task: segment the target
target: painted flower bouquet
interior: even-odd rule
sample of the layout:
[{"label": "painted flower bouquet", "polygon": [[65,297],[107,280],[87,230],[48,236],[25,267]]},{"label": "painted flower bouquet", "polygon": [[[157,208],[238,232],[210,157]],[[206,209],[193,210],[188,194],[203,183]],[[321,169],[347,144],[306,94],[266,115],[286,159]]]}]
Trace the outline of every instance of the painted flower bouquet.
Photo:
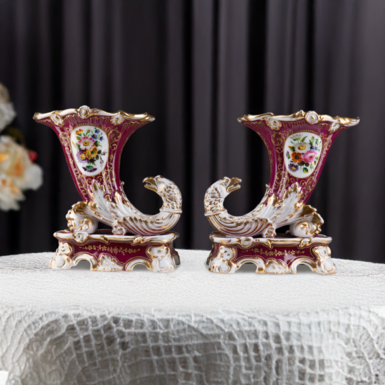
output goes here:
[{"label": "painted flower bouquet", "polygon": [[74,132],[76,141],[72,141],[72,145],[76,150],[76,156],[83,170],[88,173],[93,173],[98,170],[97,163],[99,163],[100,167],[104,166],[105,159],[104,159],[107,154],[107,150],[104,145],[104,136],[100,129],[93,127],[88,126],[85,128],[79,128]]},{"label": "painted flower bouquet", "polygon": [[322,148],[322,140],[316,135],[312,135],[305,132],[292,135],[286,143],[285,160],[288,170],[291,174],[300,178],[309,176],[316,168]]},{"label": "painted flower bouquet", "polygon": [[15,128],[8,127],[16,115],[13,105],[10,101],[8,90],[0,82],[0,185],[0,210],[8,211],[9,210],[20,210],[19,202],[25,199],[23,191],[29,189],[37,190],[42,184],[43,180],[41,167],[33,163],[37,157],[36,152],[27,150],[24,145],[18,143],[23,141],[23,137],[20,131]]}]

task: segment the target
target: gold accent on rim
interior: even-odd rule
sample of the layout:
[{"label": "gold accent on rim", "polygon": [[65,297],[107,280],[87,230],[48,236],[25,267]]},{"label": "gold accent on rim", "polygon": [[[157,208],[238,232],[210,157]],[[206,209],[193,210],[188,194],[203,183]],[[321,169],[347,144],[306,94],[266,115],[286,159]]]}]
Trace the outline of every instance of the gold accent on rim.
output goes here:
[{"label": "gold accent on rim", "polygon": [[282,122],[290,122],[299,120],[304,119],[310,124],[324,123],[331,124],[331,127],[329,128],[329,132],[333,133],[341,127],[349,127],[357,125],[360,121],[359,117],[355,118],[349,118],[337,116],[333,117],[329,115],[321,115],[313,111],[306,112],[302,110],[298,111],[289,115],[275,115],[272,113],[265,113],[256,115],[252,115],[248,114],[242,116],[237,119],[239,123],[246,122],[254,122],[260,120],[264,120],[269,127],[273,130],[277,131],[281,128]]},{"label": "gold accent on rim", "polygon": [[63,117],[67,117],[69,115],[78,115],[80,118],[85,119],[94,116],[99,116],[103,117],[110,118],[112,124],[116,125],[120,124],[125,120],[132,120],[141,122],[151,122],[155,120],[155,117],[151,116],[147,112],[140,114],[136,114],[128,113],[124,111],[120,110],[114,113],[110,113],[100,109],[94,108],[89,107],[84,105],[76,109],[57,110],[46,113],[34,113],[33,119],[38,122],[45,119],[50,118],[54,124],[61,126],[64,124]]}]

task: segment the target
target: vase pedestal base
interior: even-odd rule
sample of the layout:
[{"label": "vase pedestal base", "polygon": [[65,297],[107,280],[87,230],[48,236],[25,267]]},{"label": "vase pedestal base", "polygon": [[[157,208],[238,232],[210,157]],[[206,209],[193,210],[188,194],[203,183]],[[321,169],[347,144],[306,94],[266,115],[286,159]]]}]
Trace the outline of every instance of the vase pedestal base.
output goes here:
[{"label": "vase pedestal base", "polygon": [[207,263],[211,272],[220,273],[235,273],[244,263],[252,263],[256,265],[256,273],[278,274],[291,273],[296,273],[298,265],[304,264],[310,267],[312,271],[322,274],[335,274],[336,268],[331,258],[331,251],[329,245],[333,238],[321,235],[311,238],[303,238],[293,237],[289,234],[278,234],[276,238],[242,237],[232,237],[217,233],[213,233],[209,236],[212,242],[212,250],[208,258]]},{"label": "vase pedestal base", "polygon": [[66,230],[55,232],[54,236],[59,240],[59,246],[54,257],[50,260],[50,267],[54,269],[67,269],[77,265],[80,261],[85,260],[90,263],[92,271],[132,271],[135,266],[141,264],[146,266],[149,270],[157,272],[170,272],[175,270],[176,266],[180,264],[179,256],[173,246],[173,242],[179,235],[174,232],[154,236],[114,235],[109,230],[99,230],[93,234],[89,234],[85,232],[72,233]]}]

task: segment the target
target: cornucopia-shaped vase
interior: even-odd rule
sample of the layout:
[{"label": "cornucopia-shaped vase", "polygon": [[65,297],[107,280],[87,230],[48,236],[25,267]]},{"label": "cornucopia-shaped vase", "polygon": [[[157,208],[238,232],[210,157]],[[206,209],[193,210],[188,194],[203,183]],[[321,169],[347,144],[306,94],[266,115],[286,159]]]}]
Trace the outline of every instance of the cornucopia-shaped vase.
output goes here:
[{"label": "cornucopia-shaped vase", "polygon": [[[157,215],[145,215],[135,208],[125,195],[119,173],[121,155],[124,145],[132,133],[155,118],[146,113],[142,114],[129,114],[122,111],[111,113],[83,106],[78,109],[70,109],[34,115],[35,120],[52,128],[59,138],[75,185],[83,200],[73,205],[66,217],[70,231],[61,231],[54,234],[60,242],[56,260],[51,261],[51,266],[57,268],[69,268],[83,258],[89,260],[93,270],[130,270],[139,262],[156,271],[172,271],[175,266],[174,256],[178,255],[173,249],[172,242],[179,235],[169,232],[180,218],[182,201],[181,194],[177,186],[171,181],[161,176],[149,177],[144,180],[145,187],[157,193],[163,199],[163,205]],[[98,230],[99,221],[112,227],[113,232]],[[154,264],[154,247],[161,247],[157,252],[159,261]],[[141,244],[141,249],[123,247],[122,243],[129,245]],[[109,253],[101,253],[107,249],[101,246],[100,241],[108,244]],[[119,247],[110,245],[115,242]]]},{"label": "cornucopia-shaped vase", "polygon": [[[227,237],[227,244],[231,244],[228,238],[232,238],[234,242],[250,245],[263,242],[271,248],[273,244],[289,245],[297,243],[300,248],[309,247],[316,242],[325,245],[331,243],[331,238],[323,239],[319,236],[323,219],[312,206],[306,204],[318,181],[330,149],[334,141],[342,131],[359,123],[359,119],[354,119],[319,115],[312,111],[306,112],[301,111],[287,116],[276,116],[270,113],[258,115],[246,115],[239,118],[239,122],[249,127],[259,134],[267,148],[270,161],[270,181],[264,197],[254,210],[243,216],[233,216],[228,213],[223,204],[226,197],[232,192],[240,188],[240,179],[226,177],[216,182],[207,190],[204,201],[205,207],[205,213],[210,223],[218,232],[211,236],[211,240]],[[290,224],[290,232],[284,236],[284,240],[276,238],[276,229]],[[283,272],[289,271],[291,266],[285,263],[283,268],[275,266],[273,270]],[[327,246],[326,252],[330,257],[330,250]],[[311,264],[312,269],[316,269],[315,265]],[[267,269],[266,264],[262,271]]]}]

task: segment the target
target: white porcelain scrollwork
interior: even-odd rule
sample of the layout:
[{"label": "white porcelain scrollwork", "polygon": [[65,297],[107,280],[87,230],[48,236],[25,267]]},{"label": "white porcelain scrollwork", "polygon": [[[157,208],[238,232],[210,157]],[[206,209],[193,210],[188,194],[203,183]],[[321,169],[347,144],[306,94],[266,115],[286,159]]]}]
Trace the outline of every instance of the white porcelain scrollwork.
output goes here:
[{"label": "white porcelain scrollwork", "polygon": [[89,107],[85,105],[79,108],[79,114],[83,119],[88,117],[89,116],[91,111],[90,107]]},{"label": "white porcelain scrollwork", "polygon": [[311,251],[317,256],[316,271],[317,273],[322,274],[332,274],[336,272],[336,267],[334,263],[331,258],[331,249],[327,246],[318,246],[320,247],[316,247]]},{"label": "white porcelain scrollwork", "polygon": [[209,271],[217,273],[233,273],[237,270],[237,266],[231,260],[236,257],[236,252],[235,248],[231,248],[223,246],[221,246],[218,253],[215,257],[209,259]]},{"label": "white porcelain scrollwork", "polygon": [[310,111],[306,113],[305,118],[307,122],[311,124],[315,124],[318,123],[319,119],[319,115],[317,113],[313,111]]},{"label": "white porcelain scrollwork", "polygon": [[99,262],[96,268],[97,271],[121,271],[123,270],[123,266],[119,264],[108,254],[101,254],[99,257]]},{"label": "white porcelain scrollwork", "polygon": [[288,267],[283,261],[279,260],[269,260],[271,261],[267,261],[265,271],[265,273],[270,274],[284,274],[289,272],[289,268]]},{"label": "white porcelain scrollwork", "polygon": [[142,235],[155,235],[165,233],[175,226],[179,219],[181,214],[182,198],[179,188],[171,181],[161,176],[151,177],[144,179],[145,187],[157,193],[162,198],[163,204],[157,215],[147,215],[142,213],[132,205],[124,193],[122,194],[116,193],[114,199],[112,200],[105,196],[105,188],[95,181],[92,184],[89,189],[90,194],[93,198],[91,202],[79,202],[72,206],[66,217],[69,229],[74,232],[84,231],[91,234],[95,232],[99,221],[112,227],[113,234],[118,235],[124,235],[128,233]]},{"label": "white porcelain scrollwork", "polygon": [[[290,188],[288,188],[282,199],[278,199],[274,194],[269,196],[269,185],[260,204],[252,211],[242,216],[234,216],[229,214],[224,206],[224,200],[230,193],[240,188],[241,179],[225,177],[216,182],[207,190],[204,201],[205,207],[205,213],[211,225],[221,233],[231,236],[253,237],[261,234],[266,238],[274,238],[276,235],[275,229],[279,228],[285,225],[295,224],[299,222],[309,222],[309,234],[303,236],[314,236],[319,233],[323,222],[322,218],[313,207],[299,203],[303,194],[302,189],[298,183],[294,183]],[[299,232],[296,228],[294,231]]]},{"label": "white porcelain scrollwork", "polygon": [[53,269],[68,269],[71,267],[72,261],[70,257],[72,253],[72,247],[69,243],[63,242],[59,242],[59,245],[55,255],[51,260],[50,263],[50,267]]},{"label": "white porcelain scrollwork", "polygon": [[68,212],[66,216],[68,228],[72,233],[85,232],[91,234],[95,232],[98,227],[98,220],[87,214],[85,211],[86,204],[83,202],[78,202],[72,206],[72,207]]},{"label": "white porcelain scrollwork", "polygon": [[292,236],[304,238],[310,238],[314,236],[319,234],[320,230],[320,225],[316,223],[314,223],[310,220],[301,220],[301,221],[294,223],[293,222],[290,226],[290,232]]},{"label": "white porcelain scrollwork", "polygon": [[63,120],[61,116],[55,113],[51,115],[51,118],[53,122],[57,125],[62,126],[63,124]]},{"label": "white porcelain scrollwork", "polygon": [[170,248],[166,246],[156,246],[147,248],[147,253],[152,259],[151,265],[153,272],[170,272],[175,270],[176,266],[174,258],[171,253]]}]

